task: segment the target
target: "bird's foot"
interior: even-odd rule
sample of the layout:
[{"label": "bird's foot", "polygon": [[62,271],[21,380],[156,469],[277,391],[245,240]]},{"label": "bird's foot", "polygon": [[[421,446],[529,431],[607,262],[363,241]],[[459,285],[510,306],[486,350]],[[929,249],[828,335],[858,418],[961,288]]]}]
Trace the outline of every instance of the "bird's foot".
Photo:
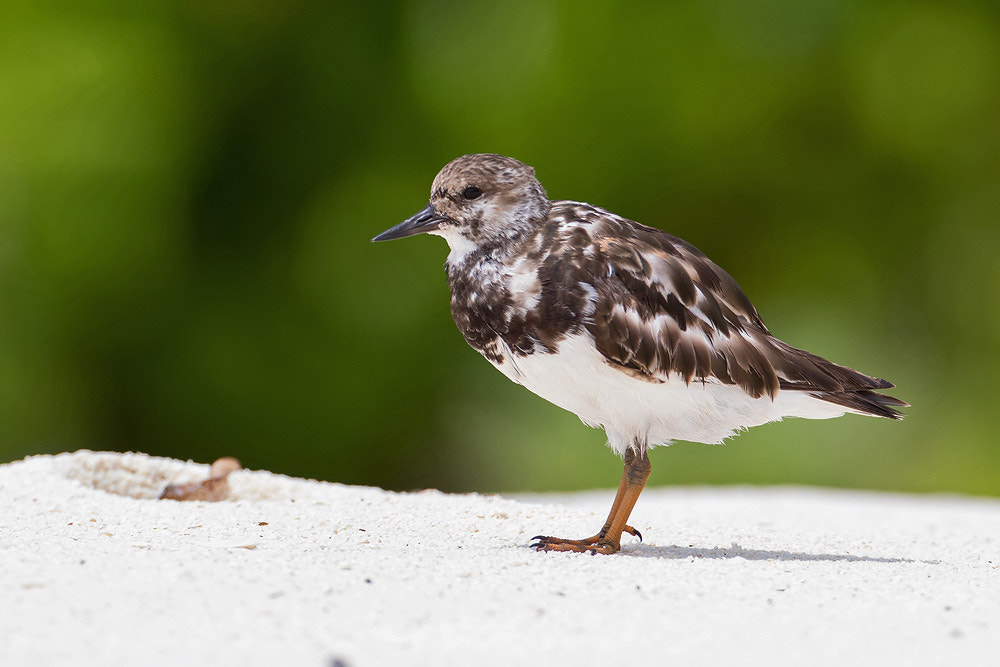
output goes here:
[{"label": "bird's foot", "polygon": [[537,535],[529,546],[537,551],[553,551],[598,554],[612,554],[620,551],[620,543],[616,543],[607,538],[598,539],[595,537],[582,540],[576,540]]},{"label": "bird's foot", "polygon": [[[598,554],[613,554],[620,550],[620,538],[614,539],[608,535],[600,533],[591,537],[577,540],[547,536],[537,536],[533,537],[529,547],[539,551],[555,551]],[[627,524],[622,530],[642,540],[641,533]]]}]

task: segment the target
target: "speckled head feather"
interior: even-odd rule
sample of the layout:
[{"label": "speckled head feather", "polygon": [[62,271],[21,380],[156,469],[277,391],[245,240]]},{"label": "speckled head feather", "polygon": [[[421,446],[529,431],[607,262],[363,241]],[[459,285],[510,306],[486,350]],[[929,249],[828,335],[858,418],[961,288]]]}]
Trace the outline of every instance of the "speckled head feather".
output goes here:
[{"label": "speckled head feather", "polygon": [[421,233],[428,233],[444,237],[452,248],[452,260],[477,250],[495,250],[501,246],[509,246],[517,239],[544,222],[551,208],[547,195],[535,176],[532,168],[514,159],[494,154],[473,154],[460,157],[447,164],[433,180],[429,205],[401,223],[377,236],[374,241],[392,240]]},{"label": "speckled head feather", "polygon": [[442,219],[435,233],[444,237],[457,236],[481,248],[497,245],[524,233],[544,220],[550,209],[550,203],[532,168],[515,159],[493,154],[473,154],[460,157],[447,164],[434,179],[431,190],[430,204]]}]

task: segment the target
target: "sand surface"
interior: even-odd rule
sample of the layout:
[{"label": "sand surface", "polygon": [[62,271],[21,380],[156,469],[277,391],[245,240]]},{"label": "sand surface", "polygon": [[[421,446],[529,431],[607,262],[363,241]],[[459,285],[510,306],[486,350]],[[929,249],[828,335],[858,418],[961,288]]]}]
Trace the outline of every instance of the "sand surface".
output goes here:
[{"label": "sand surface", "polygon": [[644,544],[627,537],[621,555],[536,554],[525,545],[538,532],[578,538],[594,533],[603,521],[614,491],[529,496],[451,495],[433,491],[405,494],[284,477],[266,472],[238,471],[231,476],[232,500],[215,503],[156,500],[164,484],[197,480],[209,466],[143,455],[84,452],[37,457],[0,467],[0,665],[430,665],[558,664],[751,665],[1000,664],[1000,500],[940,496],[916,496],[801,488],[664,488],[645,491],[630,522],[646,536]]}]

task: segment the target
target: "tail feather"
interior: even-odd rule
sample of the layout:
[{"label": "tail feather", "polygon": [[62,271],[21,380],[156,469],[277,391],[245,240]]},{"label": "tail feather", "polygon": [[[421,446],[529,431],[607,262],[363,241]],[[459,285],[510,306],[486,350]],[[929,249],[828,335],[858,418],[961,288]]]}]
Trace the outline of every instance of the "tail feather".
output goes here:
[{"label": "tail feather", "polygon": [[[902,419],[905,415],[889,406],[908,407],[909,404],[895,397],[868,390],[832,392],[818,392],[809,394],[816,398],[845,407],[856,413],[882,417],[897,420]],[[890,383],[886,383],[888,388],[894,386]]]},{"label": "tail feather", "polygon": [[806,392],[812,397],[847,408],[852,412],[898,420],[905,415],[892,407],[908,407],[907,403],[895,397],[879,393],[878,390],[894,388],[894,384],[881,378],[874,377],[835,363],[813,354],[790,346],[777,339],[771,338],[770,360],[777,372],[781,389]]}]

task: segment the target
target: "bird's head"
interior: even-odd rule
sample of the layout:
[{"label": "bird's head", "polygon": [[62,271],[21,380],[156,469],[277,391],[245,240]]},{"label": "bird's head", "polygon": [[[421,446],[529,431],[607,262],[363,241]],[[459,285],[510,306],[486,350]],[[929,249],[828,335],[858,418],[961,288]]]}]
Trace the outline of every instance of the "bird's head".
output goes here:
[{"label": "bird's head", "polygon": [[454,253],[462,255],[477,248],[490,248],[514,239],[535,227],[548,213],[551,205],[532,168],[515,159],[493,154],[474,154],[460,157],[447,164],[438,174],[432,183],[430,204],[415,215],[375,237],[373,241],[393,240],[425,232],[444,237]]}]

